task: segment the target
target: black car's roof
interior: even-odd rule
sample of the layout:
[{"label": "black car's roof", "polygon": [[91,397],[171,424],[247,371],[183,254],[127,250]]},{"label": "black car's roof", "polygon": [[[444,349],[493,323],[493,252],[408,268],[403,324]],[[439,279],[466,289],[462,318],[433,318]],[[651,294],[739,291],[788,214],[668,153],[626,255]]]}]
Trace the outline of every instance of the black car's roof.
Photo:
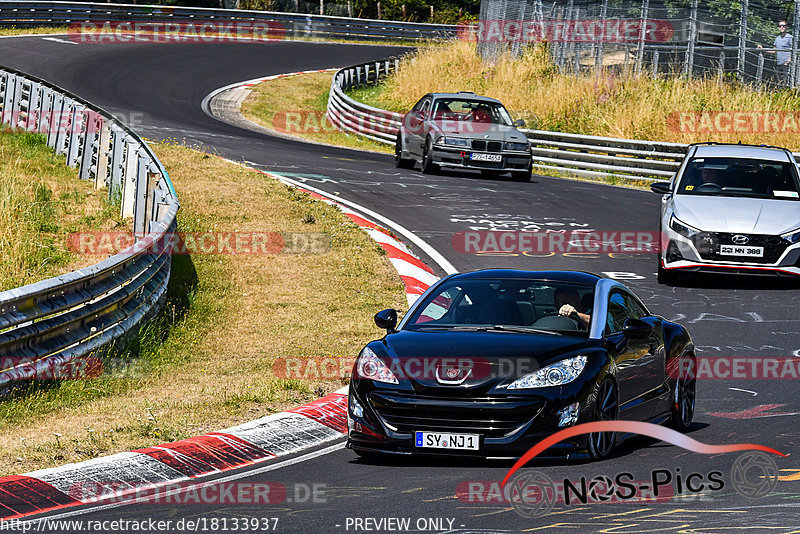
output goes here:
[{"label": "black car's roof", "polygon": [[471,92],[462,92],[458,93],[430,93],[425,96],[430,96],[434,99],[447,98],[457,98],[467,100],[477,101],[481,101],[493,103],[502,104],[499,100],[493,98],[477,95]]},{"label": "black car's roof", "polygon": [[485,269],[463,273],[454,274],[450,279],[515,279],[536,280],[577,283],[594,286],[602,277],[593,273],[578,271],[534,271],[510,269]]}]

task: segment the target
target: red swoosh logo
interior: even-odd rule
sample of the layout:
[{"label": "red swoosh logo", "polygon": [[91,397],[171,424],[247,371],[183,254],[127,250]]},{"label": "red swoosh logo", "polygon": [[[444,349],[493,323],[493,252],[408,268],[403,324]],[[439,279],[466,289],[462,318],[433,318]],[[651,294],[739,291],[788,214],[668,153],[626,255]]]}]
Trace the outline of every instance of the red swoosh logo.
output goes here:
[{"label": "red swoosh logo", "polygon": [[577,425],[560,431],[544,439],[535,445],[514,464],[501,483],[501,487],[505,485],[515,472],[536,456],[553,445],[571,437],[598,432],[615,432],[636,434],[648,436],[683,448],[694,452],[706,454],[718,454],[746,450],[757,450],[782,456],[786,455],[772,448],[761,445],[755,444],[709,445],[693,439],[675,430],[663,426],[650,423],[629,421],[596,421]]}]

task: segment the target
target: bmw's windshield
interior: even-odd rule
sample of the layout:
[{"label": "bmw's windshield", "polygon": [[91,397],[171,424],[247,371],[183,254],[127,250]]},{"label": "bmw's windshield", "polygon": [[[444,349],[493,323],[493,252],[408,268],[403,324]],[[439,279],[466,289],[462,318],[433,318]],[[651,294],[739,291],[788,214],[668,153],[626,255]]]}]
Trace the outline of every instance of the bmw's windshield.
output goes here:
[{"label": "bmw's windshield", "polygon": [[433,120],[445,120],[466,121],[490,124],[499,124],[511,126],[513,122],[507,110],[500,104],[486,101],[450,98],[440,98],[435,101],[433,111]]},{"label": "bmw's windshield", "polygon": [[692,158],[687,166],[677,190],[677,194],[696,195],[750,197],[756,198],[794,200],[800,199],[796,173],[791,163],[787,162],[729,157],[725,158]]},{"label": "bmw's windshield", "polygon": [[444,283],[419,306],[403,328],[415,330],[442,329],[477,330],[490,329],[500,331],[543,331],[587,335],[585,324],[557,313],[564,304],[570,304],[580,313],[591,314],[594,292],[592,286],[577,284],[536,280],[482,279],[456,279]]}]

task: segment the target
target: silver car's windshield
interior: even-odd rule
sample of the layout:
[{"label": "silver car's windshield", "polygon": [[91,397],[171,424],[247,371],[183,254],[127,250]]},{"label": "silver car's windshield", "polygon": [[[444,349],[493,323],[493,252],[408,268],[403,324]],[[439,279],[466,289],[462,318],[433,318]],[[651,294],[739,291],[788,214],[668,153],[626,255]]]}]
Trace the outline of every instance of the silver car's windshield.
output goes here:
[{"label": "silver car's windshield", "polygon": [[792,163],[775,161],[729,157],[706,157],[690,159],[677,190],[677,194],[720,196],[732,196],[792,200],[800,200],[800,192]]},{"label": "silver car's windshield", "polygon": [[446,98],[440,98],[435,101],[432,118],[435,120],[447,120],[466,121],[491,124],[500,124],[511,126],[513,121],[505,108],[501,105],[497,103],[464,99]]}]

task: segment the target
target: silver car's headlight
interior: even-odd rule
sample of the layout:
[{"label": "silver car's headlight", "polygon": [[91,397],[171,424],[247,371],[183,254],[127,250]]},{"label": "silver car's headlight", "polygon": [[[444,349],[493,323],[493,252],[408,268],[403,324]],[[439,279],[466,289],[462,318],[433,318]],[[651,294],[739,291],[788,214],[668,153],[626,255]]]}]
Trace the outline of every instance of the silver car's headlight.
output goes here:
[{"label": "silver car's headlight", "polygon": [[398,380],[395,375],[369,347],[365,347],[361,352],[357,361],[357,365],[356,369],[359,378],[372,380],[374,381],[392,384],[398,384]]},{"label": "silver car's headlight", "polygon": [[575,380],[582,372],[588,360],[587,356],[579,355],[547,366],[535,372],[524,376],[518,379],[507,386],[507,389],[523,389],[538,388],[556,386],[567,384]]},{"label": "silver car's headlight", "polygon": [[526,142],[527,143],[515,142],[505,142],[504,147],[505,150],[520,151],[528,151],[530,148],[530,144]]},{"label": "silver car's headlight", "polygon": [[800,228],[797,229],[785,234],[782,234],[781,237],[786,240],[793,244],[800,242]]},{"label": "silver car's headlight", "polygon": [[437,140],[437,144],[442,144],[450,146],[469,147],[469,139],[464,138],[452,137],[441,137]]},{"label": "silver car's headlight", "polygon": [[688,238],[695,236],[700,230],[696,228],[690,226],[684,223],[678,219],[673,215],[670,220],[669,227],[676,232]]}]

